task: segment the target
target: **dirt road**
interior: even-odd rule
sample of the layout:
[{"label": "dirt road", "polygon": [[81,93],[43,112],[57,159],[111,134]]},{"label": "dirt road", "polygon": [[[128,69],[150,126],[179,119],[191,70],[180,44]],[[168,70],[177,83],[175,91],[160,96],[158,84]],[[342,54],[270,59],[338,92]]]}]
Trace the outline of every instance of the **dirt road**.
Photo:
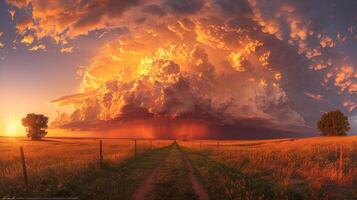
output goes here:
[{"label": "dirt road", "polygon": [[188,199],[193,200],[195,199],[208,200],[209,198],[206,191],[197,178],[194,172],[194,170],[188,158],[183,151],[180,150],[178,145],[175,142],[170,148],[170,153],[167,154],[167,156],[162,163],[158,163],[157,166],[145,180],[141,184],[135,191],[132,198],[134,200],[141,200],[148,199],[152,200],[171,199]]}]

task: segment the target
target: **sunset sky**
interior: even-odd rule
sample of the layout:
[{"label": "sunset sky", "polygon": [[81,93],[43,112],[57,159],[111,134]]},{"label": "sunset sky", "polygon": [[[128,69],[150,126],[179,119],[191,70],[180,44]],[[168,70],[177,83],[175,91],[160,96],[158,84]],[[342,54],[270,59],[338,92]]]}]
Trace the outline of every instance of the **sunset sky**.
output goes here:
[{"label": "sunset sky", "polygon": [[316,132],[316,122],[324,112],[340,108],[348,116],[352,127],[351,134],[357,133],[357,1],[351,0],[272,1],[268,0],[73,0],[56,1],[36,0],[0,1],[0,135],[9,135],[12,131],[22,134],[23,130],[19,128],[20,119],[29,112],[42,113],[49,116],[53,127],[86,129],[96,127],[110,127],[111,130],[128,122],[138,121],[157,124],[161,120],[191,125],[196,130],[197,121],[207,127],[213,125],[235,129],[254,134],[264,134],[261,132]]}]

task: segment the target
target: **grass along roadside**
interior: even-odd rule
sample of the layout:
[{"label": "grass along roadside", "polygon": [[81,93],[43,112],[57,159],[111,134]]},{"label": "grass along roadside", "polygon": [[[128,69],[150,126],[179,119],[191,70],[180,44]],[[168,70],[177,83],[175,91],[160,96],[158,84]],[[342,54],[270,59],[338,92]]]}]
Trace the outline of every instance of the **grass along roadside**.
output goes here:
[{"label": "grass along roadside", "polygon": [[157,165],[168,153],[171,146],[158,149],[151,150],[138,155],[138,156],[130,158],[119,163],[108,162],[104,162],[104,167],[101,169],[98,168],[97,164],[84,169],[79,173],[73,174],[65,179],[57,176],[51,176],[50,170],[48,176],[42,180],[40,184],[35,187],[27,194],[23,191],[13,191],[12,192],[4,195],[22,197],[77,197],[81,199],[130,199],[135,189],[142,181]]},{"label": "grass along roadside", "polygon": [[208,150],[200,150],[200,151],[183,148],[190,159],[196,171],[197,175],[209,193],[211,199],[294,199],[319,199],[356,199],[350,195],[351,190],[341,191],[342,189],[327,185],[318,189],[314,189],[307,180],[303,182],[290,182],[290,185],[283,187],[280,179],[271,179],[272,171],[266,171],[248,170],[246,164],[236,165],[238,164],[232,165],[231,163],[221,159],[217,159],[217,152],[214,153]]},{"label": "grass along roadside", "polygon": [[225,199],[282,199],[283,195],[276,192],[278,191],[277,186],[272,183],[267,182],[257,176],[255,178],[254,176],[242,173],[241,169],[237,168],[230,167],[224,164],[225,163],[218,162],[210,158],[209,154],[206,152],[195,152],[190,150],[186,148],[181,149],[186,153],[192,164],[195,170],[196,174],[201,181],[204,187],[206,188],[211,199],[218,199],[216,200]]},{"label": "grass along roadside", "polygon": [[[20,154],[20,145],[24,150],[28,180],[30,195],[36,195],[51,196],[58,191],[67,190],[65,187],[67,182],[71,182],[74,177],[81,177],[93,173],[98,170],[99,154],[99,139],[84,138],[80,139],[67,138],[57,139],[46,138],[40,141],[34,141],[24,138],[0,138],[0,198],[6,196],[21,196],[26,195],[23,171],[22,160]],[[104,160],[109,165],[116,165],[134,156],[134,139],[102,139]],[[137,140],[137,153],[141,154],[147,151],[169,145],[173,142],[172,141],[164,140]]]},{"label": "grass along roadside", "polygon": [[96,178],[80,190],[80,195],[79,195],[81,199],[130,199],[132,195],[135,190],[140,184],[155,168],[162,160],[162,159],[166,158],[172,145],[160,149],[156,149],[137,156],[117,166],[106,166],[106,168],[102,175],[98,175],[93,178]]},{"label": "grass along roadside", "polygon": [[198,141],[194,147],[191,141],[180,141],[180,144],[190,150],[204,156],[208,156],[210,160],[214,161],[228,168],[233,169],[246,176],[258,180],[271,186],[277,196],[286,199],[357,199],[357,176],[356,137],[322,137],[318,138],[310,138],[294,140],[245,141]]}]

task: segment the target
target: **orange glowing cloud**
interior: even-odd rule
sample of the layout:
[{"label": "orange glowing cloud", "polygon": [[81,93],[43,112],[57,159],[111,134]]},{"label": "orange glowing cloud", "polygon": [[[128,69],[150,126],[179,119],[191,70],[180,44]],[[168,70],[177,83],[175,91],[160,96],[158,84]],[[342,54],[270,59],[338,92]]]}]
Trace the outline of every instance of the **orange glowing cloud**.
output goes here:
[{"label": "orange glowing cloud", "polygon": [[348,100],[344,101],[343,102],[343,106],[345,107],[351,112],[357,108],[357,102],[352,101]]},{"label": "orange glowing cloud", "polygon": [[[168,15],[153,15],[157,20],[147,21],[139,26],[132,25],[132,31],[127,35],[122,36],[106,44],[91,61],[86,69],[82,69],[82,78],[81,93],[74,95],[64,96],[52,102],[61,105],[74,105],[74,112],[68,115],[61,113],[55,123],[57,125],[89,123],[105,121],[164,117],[172,120],[183,119],[197,119],[209,121],[216,121],[223,124],[236,124],[237,120],[258,118],[270,121],[285,126],[292,125],[301,126],[305,124],[304,119],[294,110],[289,105],[289,100],[280,83],[283,75],[279,70],[273,69],[271,62],[275,46],[266,46],[264,36],[252,34],[256,31],[250,27],[241,27],[226,23],[219,16],[214,20],[206,18],[202,18],[194,12],[190,13],[182,12],[185,17],[179,18]],[[275,105],[274,109],[267,109],[271,105]]]},{"label": "orange glowing cloud", "polygon": [[[87,34],[89,31],[104,28],[108,28],[113,27],[112,23],[118,23],[116,20],[128,9],[138,4],[138,0],[128,1],[105,0],[91,1],[82,4],[80,0],[68,1],[49,1],[45,3],[41,0],[25,0],[21,1],[8,1],[9,4],[24,9],[31,5],[33,20],[40,23],[32,24],[32,19],[26,17],[17,22],[17,28],[21,33],[26,29],[31,28],[36,31],[38,37],[41,38],[47,35],[51,35],[57,42],[62,42],[70,38],[80,35]],[[62,34],[66,31],[66,35]]]},{"label": "orange glowing cloud", "polygon": [[29,49],[29,51],[45,50],[46,50],[46,46],[42,44],[38,44],[40,45],[36,45]]},{"label": "orange glowing cloud", "polygon": [[[296,124],[301,125],[305,123],[301,117],[282,102],[287,101],[286,95],[278,83],[282,76],[268,68],[270,51],[260,51],[259,47],[264,45],[262,41],[247,38],[245,33],[222,25],[210,26],[216,33],[203,37],[193,37],[202,34],[202,28],[198,24],[204,23],[191,20],[189,28],[181,22],[175,24],[181,28],[182,33],[168,24],[167,27],[155,26],[136,32],[132,37],[123,37],[105,46],[99,55],[95,56],[84,74],[82,85],[82,94],[63,97],[52,102],[62,105],[72,104],[77,108],[71,117],[73,122],[85,121],[89,119],[96,119],[102,121],[121,119],[125,119],[132,116],[149,118],[158,116],[172,118],[213,118],[224,123],[233,123],[237,119],[244,117],[252,117],[264,118],[284,124]],[[277,113],[268,113],[262,112],[261,108],[272,102],[284,106]],[[230,43],[224,39],[233,34],[246,39],[236,43]],[[276,115],[283,113],[290,116],[288,122]],[[235,87],[225,87],[227,77]],[[222,62],[230,63],[228,68],[221,66]],[[210,40],[221,40],[216,45]],[[260,71],[259,75],[254,72],[254,67]],[[93,96],[87,95],[89,91],[93,92]],[[247,60],[246,64],[238,59]],[[247,71],[238,70],[239,66]],[[237,74],[237,70],[245,74]],[[252,101],[258,95],[257,101]],[[187,37],[179,36],[184,33]],[[219,71],[225,75],[215,73]],[[244,112],[240,111],[244,106]],[[257,78],[250,81],[253,77]]]},{"label": "orange glowing cloud", "polygon": [[73,51],[74,47],[68,47],[66,48],[61,48],[60,51],[62,53],[71,53]]},{"label": "orange glowing cloud", "polygon": [[25,17],[16,22],[16,27],[17,31],[21,32],[19,33],[24,33],[26,29],[27,30],[31,28],[32,28],[33,24],[32,19],[29,17]]},{"label": "orange glowing cloud", "polygon": [[[3,45],[0,41],[0,49],[4,47],[4,43]],[[0,32],[0,39],[2,37],[3,33],[4,32]]]},{"label": "orange glowing cloud", "polygon": [[312,99],[318,101],[324,101],[324,99],[322,95],[309,93],[305,93],[305,95],[306,95]]},{"label": "orange glowing cloud", "polygon": [[32,44],[34,40],[34,36],[30,34],[27,35],[26,35],[22,38],[21,42],[27,45],[28,45]]},{"label": "orange glowing cloud", "polygon": [[352,94],[357,93],[357,83],[355,79],[357,78],[357,72],[353,66],[342,66],[342,67],[337,69],[334,81],[335,86],[339,87],[341,92],[345,92],[345,91],[350,94]]},{"label": "orange glowing cloud", "polygon": [[[58,113],[58,118],[55,122],[56,126],[108,123],[115,121],[160,119],[179,120],[202,120],[206,122],[217,122],[228,126],[245,120],[258,119],[282,126],[304,126],[306,121],[312,123],[316,115],[309,109],[325,98],[330,100],[326,91],[327,86],[332,89],[329,94],[340,95],[356,95],[356,73],[353,66],[335,67],[341,63],[348,63],[348,57],[337,59],[333,56],[339,54],[334,50],[349,39],[346,35],[328,33],[317,26],[312,17],[305,14],[304,6],[293,2],[270,5],[257,0],[239,1],[224,0],[220,1],[197,0],[191,1],[157,0],[133,1],[98,0],[94,1],[51,1],[30,0],[8,2],[33,18],[17,23],[18,29],[23,38],[22,42],[32,50],[47,49],[42,40],[45,36],[52,38],[59,47],[59,51],[65,56],[75,50],[80,52],[80,47],[75,46],[75,39],[84,36],[99,38],[103,43],[85,67],[81,67],[78,74],[82,80],[78,93],[57,98],[53,103],[66,106],[73,105],[73,113]],[[121,34],[111,35],[116,29],[125,30]],[[306,91],[321,91],[321,95],[304,92]],[[349,111],[352,104],[344,104]],[[306,102],[313,105],[305,106]],[[341,101],[335,104],[342,105]]]}]

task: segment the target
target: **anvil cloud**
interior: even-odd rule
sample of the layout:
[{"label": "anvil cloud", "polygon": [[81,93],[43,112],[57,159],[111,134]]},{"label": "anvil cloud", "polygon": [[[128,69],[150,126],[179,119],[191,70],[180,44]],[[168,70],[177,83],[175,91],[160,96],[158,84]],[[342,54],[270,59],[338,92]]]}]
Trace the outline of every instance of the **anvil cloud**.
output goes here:
[{"label": "anvil cloud", "polygon": [[81,90],[78,94],[66,95],[51,102],[61,105],[73,105],[73,113],[60,113],[57,119],[53,122],[54,126],[79,128],[116,125],[126,121],[181,121],[194,120],[207,126],[228,127],[233,130],[263,134],[270,131],[284,132],[301,132],[312,131],[318,118],[323,112],[333,109],[340,109],[350,116],[357,115],[357,60],[353,56],[357,51],[356,15],[354,10],[357,6],[356,1],[308,1],[304,2],[290,1],[238,0],[133,0],[101,0],[85,1],[75,0],[65,1],[20,0],[8,2],[16,16],[16,10],[26,10],[28,15],[17,22],[17,31],[23,35],[23,43],[30,44],[48,37],[53,39],[64,51],[69,53],[73,50],[70,46],[72,39],[100,30],[105,34],[118,29],[127,31],[102,45],[88,66],[80,71],[82,78]]}]

